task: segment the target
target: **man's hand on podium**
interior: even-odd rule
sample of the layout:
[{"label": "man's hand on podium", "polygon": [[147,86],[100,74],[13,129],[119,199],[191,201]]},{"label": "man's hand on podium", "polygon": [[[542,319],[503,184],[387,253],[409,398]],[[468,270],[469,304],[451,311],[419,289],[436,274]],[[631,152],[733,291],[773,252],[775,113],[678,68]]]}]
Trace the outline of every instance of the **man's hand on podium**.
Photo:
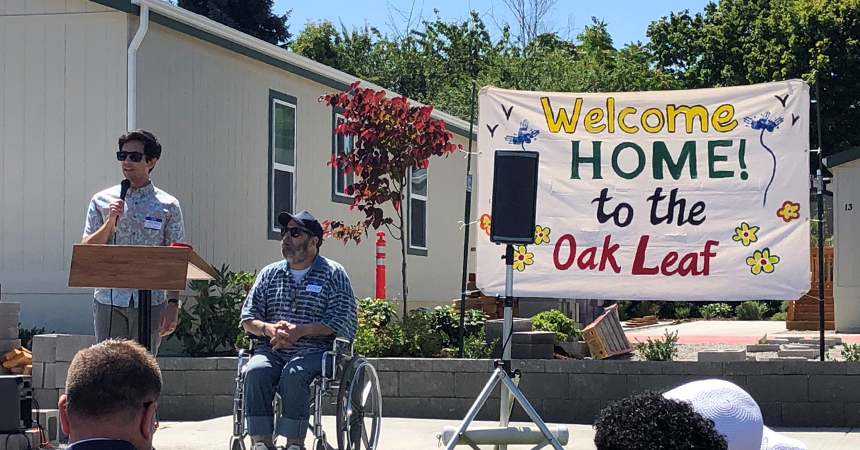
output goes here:
[{"label": "man's hand on podium", "polygon": [[173,333],[176,329],[178,317],[178,304],[174,303],[167,303],[162,311],[160,315],[159,334],[162,337]]}]

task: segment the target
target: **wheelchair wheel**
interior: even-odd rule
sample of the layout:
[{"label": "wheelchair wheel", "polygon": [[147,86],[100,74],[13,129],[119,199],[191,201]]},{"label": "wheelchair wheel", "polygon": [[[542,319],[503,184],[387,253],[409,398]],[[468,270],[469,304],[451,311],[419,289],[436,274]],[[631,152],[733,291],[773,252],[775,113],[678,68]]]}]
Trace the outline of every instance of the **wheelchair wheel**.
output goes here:
[{"label": "wheelchair wheel", "polygon": [[382,409],[382,397],[378,377],[374,368],[363,357],[355,356],[350,361],[345,369],[338,393],[336,421],[337,425],[337,436],[339,450],[376,450],[378,446],[381,427]]}]

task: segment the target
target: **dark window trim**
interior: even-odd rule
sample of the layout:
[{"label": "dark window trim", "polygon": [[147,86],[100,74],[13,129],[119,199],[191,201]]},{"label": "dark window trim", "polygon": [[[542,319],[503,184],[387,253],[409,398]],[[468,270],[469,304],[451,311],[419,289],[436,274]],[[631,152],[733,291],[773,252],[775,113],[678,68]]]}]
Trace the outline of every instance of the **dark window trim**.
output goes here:
[{"label": "dark window trim", "polygon": [[[280,232],[271,230],[271,226],[275,221],[277,212],[273,211],[273,197],[274,167],[274,101],[277,100],[292,104],[296,109],[296,131],[294,137],[294,168],[298,155],[298,107],[296,97],[270,89],[268,97],[268,165],[267,203],[268,205],[267,226],[266,227],[268,240],[281,240]],[[293,172],[293,185],[297,186],[297,171]],[[297,194],[294,188],[293,197]]]},{"label": "dark window trim", "polygon": [[[411,239],[412,217],[411,210],[412,206],[411,202],[412,198],[412,170],[408,170],[407,192],[406,199],[407,207],[403,210],[407,214],[406,229],[407,227],[406,234],[407,254],[415,256],[428,256],[428,250],[429,246],[426,248],[413,247],[411,244]],[[428,179],[426,200],[424,200],[425,206],[425,222],[424,226],[425,230],[425,245],[427,245],[428,235],[428,225],[429,187],[429,171],[428,169],[427,174]]]},{"label": "dark window trim", "polygon": [[[347,195],[337,193],[337,175],[338,170],[336,166],[332,164],[331,171],[332,174],[331,179],[331,202],[349,205],[353,204],[353,198],[346,196]],[[334,132],[334,129],[337,123],[337,116],[343,112],[343,108],[337,107],[332,107],[332,155],[335,155],[337,151],[337,136]]]}]

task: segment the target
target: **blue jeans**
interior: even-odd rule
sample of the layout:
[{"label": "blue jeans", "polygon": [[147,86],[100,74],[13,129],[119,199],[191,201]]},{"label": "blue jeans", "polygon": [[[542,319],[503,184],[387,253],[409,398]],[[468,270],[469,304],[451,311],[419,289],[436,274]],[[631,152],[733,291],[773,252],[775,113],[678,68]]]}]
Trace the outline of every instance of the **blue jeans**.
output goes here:
[{"label": "blue jeans", "polygon": [[[247,430],[249,435],[270,435],[274,432],[288,439],[304,439],[307,433],[310,413],[311,396],[309,387],[315,377],[321,375],[322,353],[318,353],[295,357],[289,360],[269,350],[258,350],[247,364],[244,385],[245,413],[247,420]],[[274,425],[272,404],[276,390],[281,396],[281,416],[277,420],[277,426]]]}]

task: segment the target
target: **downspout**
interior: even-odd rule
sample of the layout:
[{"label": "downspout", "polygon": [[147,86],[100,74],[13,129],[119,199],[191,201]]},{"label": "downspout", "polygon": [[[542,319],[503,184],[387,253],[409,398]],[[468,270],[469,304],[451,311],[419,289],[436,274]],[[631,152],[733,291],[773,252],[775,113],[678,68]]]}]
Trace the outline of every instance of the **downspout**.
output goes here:
[{"label": "downspout", "polygon": [[146,0],[130,0],[134,4],[140,5],[140,16],[139,27],[128,48],[127,63],[127,130],[132,130],[136,129],[136,97],[137,92],[136,85],[137,51],[144,37],[148,30],[149,22],[149,7],[146,3]]}]

